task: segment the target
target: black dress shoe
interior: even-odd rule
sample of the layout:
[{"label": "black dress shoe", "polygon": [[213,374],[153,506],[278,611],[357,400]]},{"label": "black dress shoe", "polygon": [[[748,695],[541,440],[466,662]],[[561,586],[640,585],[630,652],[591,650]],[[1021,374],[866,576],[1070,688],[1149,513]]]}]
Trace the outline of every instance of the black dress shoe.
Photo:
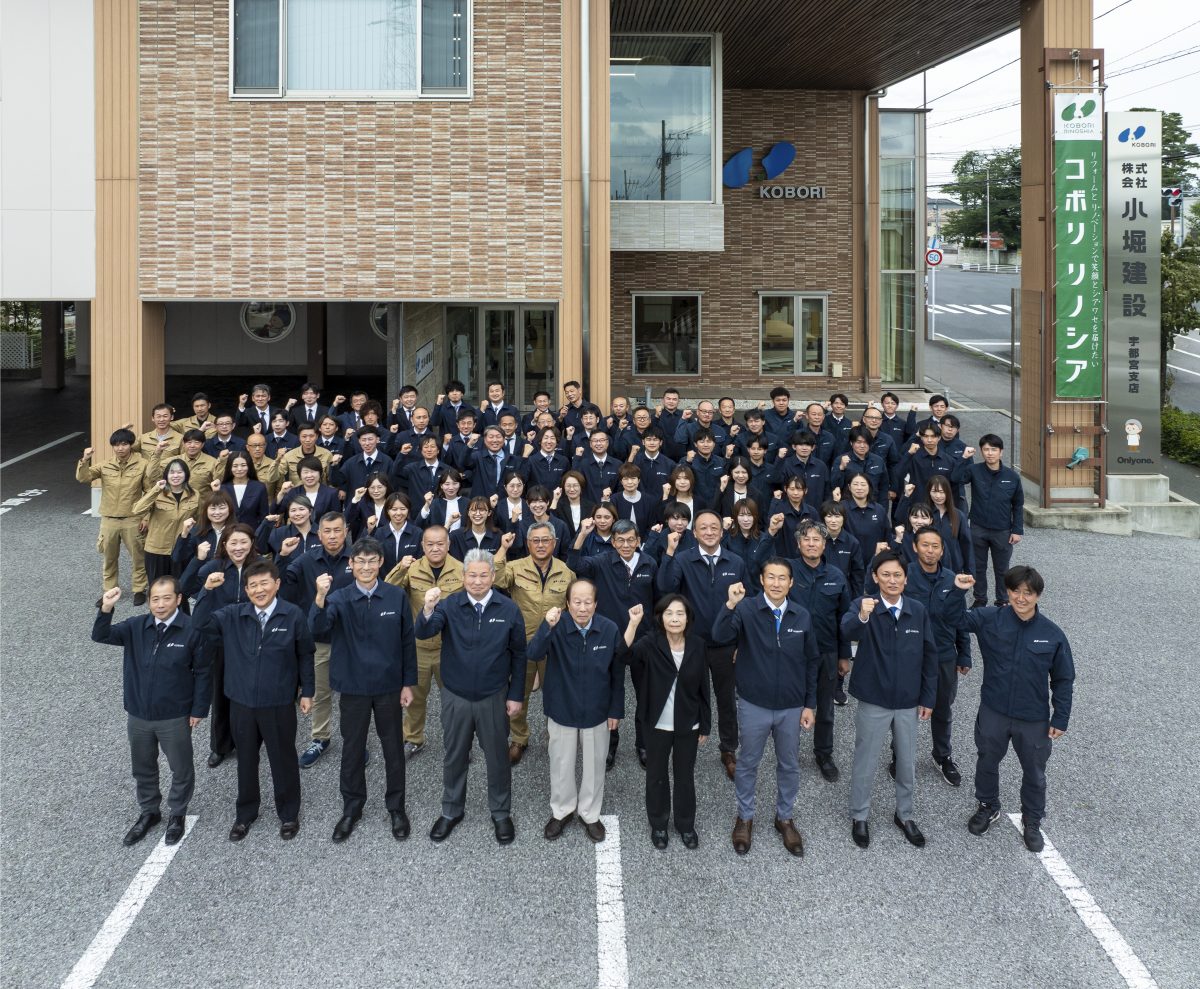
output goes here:
[{"label": "black dress shoe", "polygon": [[544,838],[550,841],[557,840],[562,834],[567,823],[573,819],[575,813],[571,812],[561,819],[552,816],[547,822],[544,828]]},{"label": "black dress shoe", "polygon": [[866,849],[869,845],[870,839],[868,822],[856,820],[852,822],[852,837],[856,846]]},{"label": "black dress shoe", "polygon": [[221,764],[227,755],[211,750],[207,760],[207,766],[210,768],[215,768]]},{"label": "black dress shoe", "polygon": [[168,824],[165,832],[164,839],[166,845],[173,845],[178,843],[183,837],[185,830],[185,817],[177,815],[171,815],[168,820]]},{"label": "black dress shoe", "polygon": [[494,821],[494,828],[496,841],[501,845],[507,845],[512,843],[515,838],[515,829],[513,821],[511,817],[504,817],[506,818]]},{"label": "black dress shoe", "polygon": [[337,823],[331,837],[334,843],[341,843],[345,841],[349,838],[362,814],[343,816]]},{"label": "black dress shoe", "polygon": [[233,842],[240,842],[248,835],[250,828],[250,822],[242,822],[238,821],[232,826],[229,833],[229,840]]},{"label": "black dress shoe", "polygon": [[403,840],[409,837],[411,830],[410,822],[407,815],[403,810],[389,812],[393,837],[397,840]]},{"label": "black dress shoe", "polygon": [[680,838],[685,848],[692,850],[698,848],[698,834],[693,830],[688,831],[679,831]]},{"label": "black dress shoe", "polygon": [[137,843],[145,837],[149,830],[161,822],[161,813],[142,813],[123,838],[123,844],[128,847]]},{"label": "black dress shoe", "polygon": [[136,592],[133,597],[133,606],[141,606],[145,604],[147,599],[147,596],[145,592]]},{"label": "black dress shoe", "polygon": [[829,782],[836,782],[839,778],[840,774],[838,768],[831,758],[827,756],[816,757],[816,762],[819,770],[824,779]]},{"label": "black dress shoe", "polygon": [[453,830],[464,819],[461,814],[453,818],[441,816],[436,820],[430,832],[430,839],[435,842],[440,842],[448,838]]},{"label": "black dress shoe", "polygon": [[901,829],[909,843],[918,848],[923,848],[925,845],[925,838],[916,823],[911,820],[903,821],[899,818],[898,814],[894,814],[894,822],[897,827]]},{"label": "black dress shoe", "polygon": [[282,822],[280,828],[279,833],[282,840],[289,841],[295,838],[298,834],[300,827],[298,820]]},{"label": "black dress shoe", "polygon": [[644,769],[646,768],[648,756],[647,749],[644,747],[638,747],[636,751],[640,765]]},{"label": "black dress shoe", "polygon": [[669,837],[668,833],[665,829],[659,830],[656,829],[651,831],[651,838],[653,846],[659,850],[665,850],[668,846]]}]

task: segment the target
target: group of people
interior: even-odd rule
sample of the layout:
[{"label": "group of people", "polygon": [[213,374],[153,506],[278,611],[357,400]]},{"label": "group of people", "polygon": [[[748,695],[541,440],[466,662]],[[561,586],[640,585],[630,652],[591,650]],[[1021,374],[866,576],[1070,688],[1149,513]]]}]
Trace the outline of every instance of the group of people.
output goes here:
[{"label": "group of people", "polygon": [[[133,845],[161,822],[158,750],[171,766],[166,842],[180,841],[194,782],[191,730],[211,712],[209,768],[236,751],[239,789],[230,840],[243,840],[260,812],[259,756],[266,748],[282,838],[299,833],[300,773],[330,750],[337,694],[342,808],[332,839],[349,839],[363,814],[371,718],[384,756],[386,808],[395,838],[409,837],[404,773],[426,745],[426,708],[434,679],[440,688],[444,796],[430,839],[444,841],[463,818],[470,753],[476,740],[484,755],[489,809],[498,843],[514,841],[510,777],[530,746],[529,696],[541,689],[549,760],[550,814],[543,837],[556,841],[576,816],[590,840],[603,841],[603,781],[616,762],[629,678],[635,692],[634,751],[645,772],[646,812],[653,846],[666,849],[672,826],[688,849],[698,846],[694,774],[699,748],[716,729],[720,760],[735,789],[734,850],[745,855],[752,847],[757,775],[769,735],[777,755],[774,827],[788,852],[802,856],[805,842],[795,820],[802,732],[812,731],[814,762],[825,781],[839,780],[833,742],[834,708],[856,697],[849,814],[853,842],[868,848],[871,786],[890,729],[896,826],[913,846],[926,843],[913,814],[918,721],[932,721],[932,759],[947,784],[962,784],[950,741],[957,683],[972,668],[971,634],[985,660],[976,741],[974,835],[986,832],[1000,810],[998,766],[1011,742],[1021,764],[1025,844],[1039,851],[1050,743],[1068,728],[1074,672],[1068,641],[1038,607],[1044,581],[1034,568],[1009,564],[1023,533],[1021,480],[1003,461],[1003,439],[984,434],[977,462],[943,396],[932,396],[929,416],[901,415],[891,392],[851,419],[844,394],[794,410],[786,388],[772,390],[769,405],[737,414],[731,398],[684,408],[671,388],[653,410],[616,397],[607,412],[584,400],[579,382],[568,382],[558,410],[544,391],[525,414],[508,403],[497,381],[476,406],[453,380],[428,410],[409,386],[386,409],[360,391],[324,407],[313,384],[278,408],[264,384],[241,396],[236,413],[217,413],[200,393],[186,419],[158,404],[150,432],[114,431],[112,458],[96,466],[88,449],[76,468],[80,482],[99,481],[104,582],[92,639],[124,647],[124,697],[140,815],[123,840]],[[120,545],[132,556],[134,604],[150,611],[114,625]],[[311,737],[297,753],[298,711],[311,717]]]}]

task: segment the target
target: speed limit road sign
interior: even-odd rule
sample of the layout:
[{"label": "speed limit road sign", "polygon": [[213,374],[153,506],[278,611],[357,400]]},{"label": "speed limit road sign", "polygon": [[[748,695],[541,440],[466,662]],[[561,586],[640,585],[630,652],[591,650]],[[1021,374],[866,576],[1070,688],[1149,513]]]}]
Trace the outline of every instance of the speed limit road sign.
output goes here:
[{"label": "speed limit road sign", "polygon": [[943,254],[941,250],[934,248],[927,250],[925,257],[927,264],[931,267],[935,267],[941,264],[943,260]]}]

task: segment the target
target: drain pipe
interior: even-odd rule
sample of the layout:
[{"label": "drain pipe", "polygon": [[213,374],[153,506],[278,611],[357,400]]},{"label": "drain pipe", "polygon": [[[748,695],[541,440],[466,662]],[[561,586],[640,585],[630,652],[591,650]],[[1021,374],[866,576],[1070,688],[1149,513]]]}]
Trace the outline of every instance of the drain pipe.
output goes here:
[{"label": "drain pipe", "polygon": [[864,97],[863,144],[864,161],[863,184],[863,204],[864,218],[862,251],[864,259],[863,269],[867,279],[862,287],[864,303],[863,308],[863,340],[862,389],[865,394],[870,394],[870,390],[871,310],[873,299],[870,286],[877,277],[871,266],[877,261],[871,256],[872,214],[870,206],[871,182],[870,178],[872,161],[871,154],[870,101],[884,98],[888,93],[887,87],[867,92]]},{"label": "drain pipe", "polygon": [[591,255],[590,230],[590,103],[590,0],[580,0],[580,66],[581,98],[580,118],[581,136],[582,217],[581,330],[583,395],[590,396],[590,261]]}]

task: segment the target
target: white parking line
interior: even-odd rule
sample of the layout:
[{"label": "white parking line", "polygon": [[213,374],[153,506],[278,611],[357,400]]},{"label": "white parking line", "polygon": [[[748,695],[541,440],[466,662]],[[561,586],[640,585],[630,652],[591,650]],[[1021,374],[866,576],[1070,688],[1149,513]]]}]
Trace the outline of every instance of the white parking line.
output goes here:
[{"label": "white parking line", "polygon": [[[1090,932],[1100,944],[1130,989],[1158,989],[1157,983],[1050,841],[1046,837],[1044,850],[1037,856],[1048,873],[1062,891]],[[1015,828],[1022,831],[1021,813],[1010,813],[1008,817]]]},{"label": "white parking line", "polygon": [[83,435],[83,431],[76,431],[45,444],[35,449],[8,460],[0,464],[0,470],[76,437]]},{"label": "white parking line", "polygon": [[1199,372],[1168,363],[1167,367],[1173,370],[1197,377],[1200,377],[1200,372]]},{"label": "white parking line", "polygon": [[102,926],[83,955],[62,984],[61,989],[90,989],[95,983],[122,940],[129,931],[141,910],[192,829],[199,817],[190,815],[186,817],[184,839],[172,846],[167,846],[164,839],[156,846]]},{"label": "white parking line", "polygon": [[1180,344],[1189,344],[1200,347],[1200,340],[1190,337],[1182,335],[1177,335],[1174,340],[1173,344],[1173,348],[1182,354],[1186,354],[1189,356],[1200,356],[1200,350],[1196,351],[1191,351],[1184,349],[1180,350]]},{"label": "white parking line", "polygon": [[606,832],[606,839],[595,846],[596,858],[597,955],[598,969],[598,986],[602,989],[628,989],[628,969],[620,842],[619,818],[615,815],[603,815],[601,820]]}]

